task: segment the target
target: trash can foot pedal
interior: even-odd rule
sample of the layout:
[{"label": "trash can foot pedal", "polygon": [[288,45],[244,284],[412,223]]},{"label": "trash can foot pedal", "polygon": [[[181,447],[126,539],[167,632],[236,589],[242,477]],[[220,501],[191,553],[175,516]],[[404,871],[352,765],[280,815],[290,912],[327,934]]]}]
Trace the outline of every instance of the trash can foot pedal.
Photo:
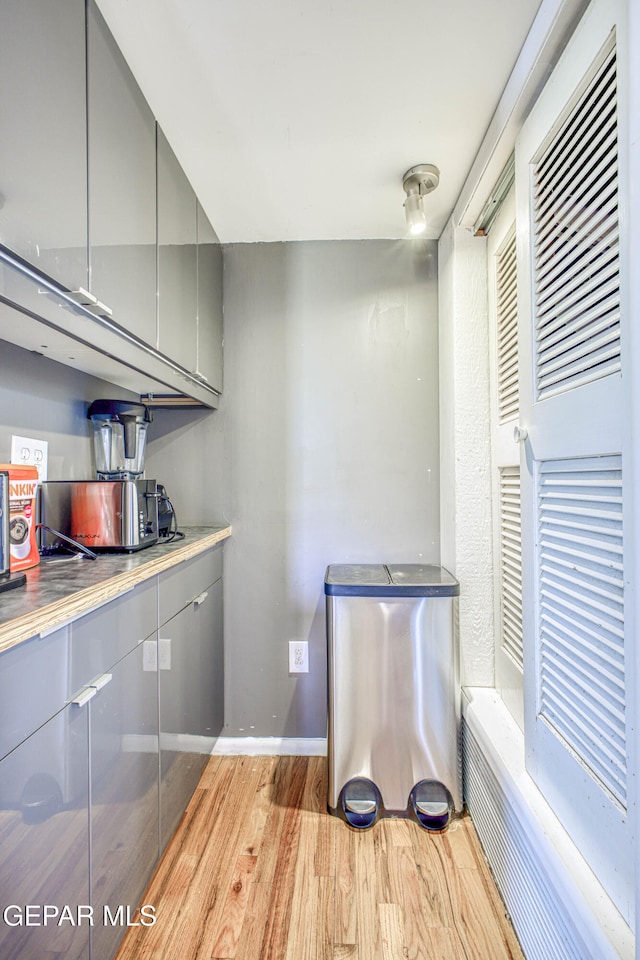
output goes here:
[{"label": "trash can foot pedal", "polygon": [[367,778],[357,777],[345,784],[340,795],[340,802],[344,819],[352,828],[365,829],[373,826],[379,814],[381,806],[381,799],[380,794],[375,784]]},{"label": "trash can foot pedal", "polygon": [[416,810],[421,814],[428,817],[442,817],[448,814],[449,806],[447,802],[429,801],[416,801]]},{"label": "trash can foot pedal", "polygon": [[413,811],[418,824],[427,830],[438,831],[445,829],[454,810],[454,806],[450,793],[441,782],[432,780],[424,780],[415,785],[409,799],[409,806]]},{"label": "trash can foot pedal", "polygon": [[360,815],[365,815],[373,813],[376,810],[377,804],[375,800],[350,799],[346,798],[344,799],[345,809],[353,813]]}]

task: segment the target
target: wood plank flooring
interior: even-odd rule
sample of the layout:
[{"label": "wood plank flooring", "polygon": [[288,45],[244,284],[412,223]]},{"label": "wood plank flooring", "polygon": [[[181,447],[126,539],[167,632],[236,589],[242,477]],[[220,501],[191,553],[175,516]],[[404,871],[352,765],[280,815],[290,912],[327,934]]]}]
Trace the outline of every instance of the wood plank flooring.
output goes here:
[{"label": "wood plank flooring", "polygon": [[444,834],[429,834],[410,821],[383,819],[370,830],[357,832],[326,813],[327,761],[322,757],[212,757],[181,823],[153,877],[143,902],[156,908],[156,925],[129,929],[116,960],[524,960],[468,816],[453,822]]}]

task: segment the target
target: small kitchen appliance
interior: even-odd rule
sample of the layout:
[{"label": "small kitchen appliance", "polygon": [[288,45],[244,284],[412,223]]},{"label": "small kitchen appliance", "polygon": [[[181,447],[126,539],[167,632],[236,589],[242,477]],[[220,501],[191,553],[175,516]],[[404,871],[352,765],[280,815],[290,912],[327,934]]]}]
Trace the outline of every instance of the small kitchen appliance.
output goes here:
[{"label": "small kitchen appliance", "polygon": [[55,533],[59,532],[93,551],[132,552],[156,543],[158,538],[158,515],[156,481],[139,479],[124,480],[50,481],[40,484],[41,549],[47,553],[60,544]]},{"label": "small kitchen appliance", "polygon": [[144,471],[144,459],[147,428],[152,419],[151,411],[146,405],[139,403],[107,399],[98,399],[91,404],[88,411],[88,418],[92,421],[94,438],[94,449],[96,472],[99,480],[129,480],[141,477]]},{"label": "small kitchen appliance", "polygon": [[133,552],[156,543],[159,538],[177,537],[173,507],[163,486],[143,477],[147,428],[152,419],[151,411],[145,404],[125,400],[97,399],[90,405],[87,416],[92,421],[96,475],[98,479],[86,481],[52,481],[41,484],[40,497],[41,549],[43,553],[55,553],[61,550],[59,533],[93,552]]}]

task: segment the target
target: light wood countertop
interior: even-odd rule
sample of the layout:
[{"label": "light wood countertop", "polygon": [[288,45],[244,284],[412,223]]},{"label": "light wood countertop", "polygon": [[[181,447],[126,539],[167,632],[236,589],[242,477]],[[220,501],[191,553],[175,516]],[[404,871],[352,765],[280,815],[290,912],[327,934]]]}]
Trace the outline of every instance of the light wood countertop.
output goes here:
[{"label": "light wood countertop", "polygon": [[138,584],[182,562],[190,559],[231,537],[230,525],[214,526],[184,528],[185,539],[155,545],[130,554],[100,554],[95,561],[83,559],[61,560],[44,560],[37,566],[26,571],[27,581],[26,585],[0,595],[0,654],[29,638],[59,626],[131,589]]}]

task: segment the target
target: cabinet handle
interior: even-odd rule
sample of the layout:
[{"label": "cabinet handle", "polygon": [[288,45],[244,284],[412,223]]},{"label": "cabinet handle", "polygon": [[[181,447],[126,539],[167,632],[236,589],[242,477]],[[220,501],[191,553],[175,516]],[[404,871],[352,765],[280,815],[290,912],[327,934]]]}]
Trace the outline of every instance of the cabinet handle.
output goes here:
[{"label": "cabinet handle", "polygon": [[97,693],[97,689],[92,686],[87,686],[78,692],[71,702],[74,705],[78,707],[82,707],[94,697]]},{"label": "cabinet handle", "polygon": [[194,598],[193,603],[196,607],[200,605],[207,599],[208,595],[208,591],[204,591],[204,592],[198,595]]},{"label": "cabinet handle", "polygon": [[112,674],[108,673],[102,675],[91,681],[92,682],[88,685],[98,691],[108,684],[112,679]]},{"label": "cabinet handle", "polygon": [[83,288],[79,287],[78,289],[68,293],[68,297],[78,304],[98,316],[112,317],[113,313],[112,309],[100,301],[95,296]]}]

